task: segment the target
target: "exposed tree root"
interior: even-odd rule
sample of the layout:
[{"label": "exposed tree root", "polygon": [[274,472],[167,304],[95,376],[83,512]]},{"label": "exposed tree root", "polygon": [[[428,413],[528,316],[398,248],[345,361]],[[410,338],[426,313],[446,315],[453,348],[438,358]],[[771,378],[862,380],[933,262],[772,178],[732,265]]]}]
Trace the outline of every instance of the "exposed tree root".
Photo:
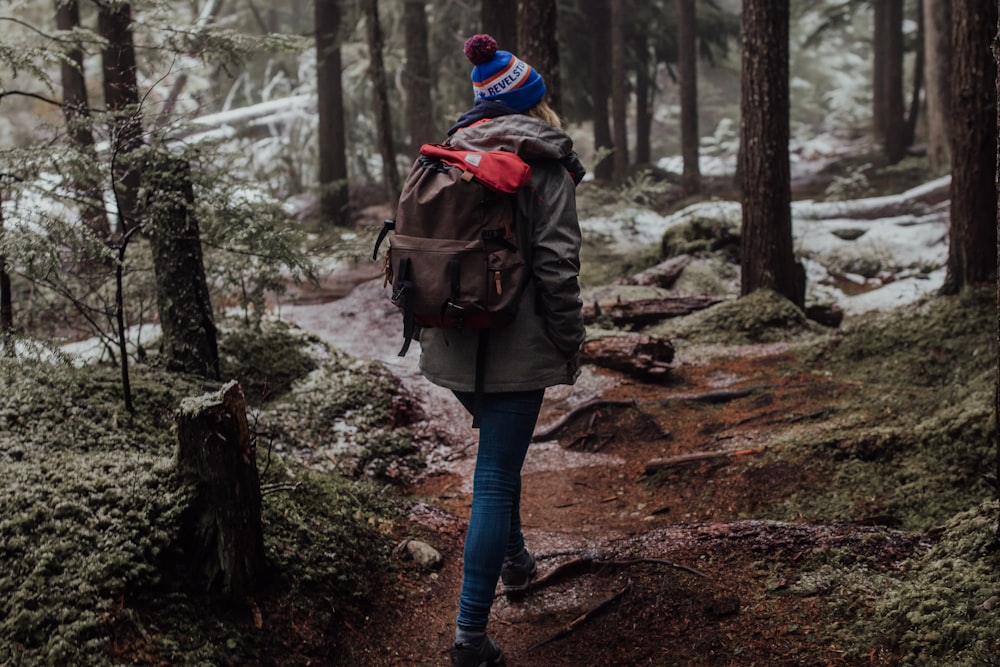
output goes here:
[{"label": "exposed tree root", "polygon": [[641,405],[664,405],[674,402],[685,401],[717,404],[748,396],[765,387],[755,386],[741,389],[714,391],[698,394],[692,394],[669,396],[662,399],[643,401],[638,401],[634,399],[594,399],[586,402],[574,408],[550,425],[536,430],[532,437],[535,442],[550,439],[557,433],[580,415],[611,407],[633,407],[641,410]]},{"label": "exposed tree root", "polygon": [[685,464],[695,462],[719,460],[727,460],[734,457],[762,453],[767,447],[758,447],[734,450],[694,452],[663,459],[655,459],[648,461],[645,465],[645,475],[649,475]]},{"label": "exposed tree root", "polygon": [[632,589],[634,585],[630,579],[623,588],[608,598],[600,602],[594,607],[577,617],[561,629],[554,634],[530,647],[528,651],[533,651],[545,645],[568,635],[573,632],[576,628],[591,618],[597,615],[622,597]]},{"label": "exposed tree root", "polygon": [[589,556],[574,559],[562,564],[532,583],[531,590],[536,591],[565,581],[569,579],[587,574],[610,574],[632,566],[646,564],[659,565],[682,570],[700,577],[708,578],[706,574],[694,568],[667,560],[651,558],[644,558],[620,560],[594,558]]}]

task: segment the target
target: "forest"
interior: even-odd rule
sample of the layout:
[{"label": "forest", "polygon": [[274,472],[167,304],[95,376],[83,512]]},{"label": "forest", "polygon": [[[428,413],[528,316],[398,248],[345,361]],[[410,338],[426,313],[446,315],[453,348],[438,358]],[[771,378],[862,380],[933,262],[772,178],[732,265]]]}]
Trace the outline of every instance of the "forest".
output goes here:
[{"label": "forest", "polygon": [[580,278],[586,334],[577,383],[548,389],[522,476],[524,529],[540,574],[524,598],[496,597],[489,626],[511,666],[668,665],[1000,665],[1000,513],[998,251],[1000,220],[1000,16],[993,0],[286,0],[7,0],[0,13],[0,667],[44,665],[440,665],[452,643],[478,435],[455,397],[419,374],[419,341],[401,358],[402,322],[372,248],[422,144],[440,142],[474,99],[464,40],[484,32],[543,75],[547,96],[588,172],[575,191],[583,248]]}]

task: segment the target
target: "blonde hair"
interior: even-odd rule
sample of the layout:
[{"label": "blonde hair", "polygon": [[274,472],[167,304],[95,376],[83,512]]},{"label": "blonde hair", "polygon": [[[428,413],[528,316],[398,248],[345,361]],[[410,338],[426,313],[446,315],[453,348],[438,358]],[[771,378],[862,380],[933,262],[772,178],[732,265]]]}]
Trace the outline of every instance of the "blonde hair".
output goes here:
[{"label": "blonde hair", "polygon": [[557,128],[561,129],[562,125],[560,117],[549,105],[543,98],[537,104],[523,113],[529,116],[547,123]]}]

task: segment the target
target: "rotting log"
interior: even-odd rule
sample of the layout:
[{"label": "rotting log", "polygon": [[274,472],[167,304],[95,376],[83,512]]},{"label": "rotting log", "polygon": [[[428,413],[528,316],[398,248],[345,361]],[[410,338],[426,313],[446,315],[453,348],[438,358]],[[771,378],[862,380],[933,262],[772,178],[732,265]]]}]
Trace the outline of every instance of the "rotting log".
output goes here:
[{"label": "rotting log", "polygon": [[230,381],[218,392],[182,400],[177,419],[179,445],[178,470],[181,480],[193,488],[195,494],[183,517],[181,541],[186,560],[186,569],[196,585],[206,590],[248,598],[266,569],[261,518],[261,490],[254,449],[246,414],[245,396],[238,382]]},{"label": "rotting log", "polygon": [[668,288],[672,286],[692,260],[691,255],[683,254],[671,258],[631,276],[618,281],[622,284],[646,286],[653,286],[663,288]]},{"label": "rotting log", "polygon": [[709,295],[692,295],[694,296],[654,298],[607,304],[584,305],[583,316],[585,324],[592,324],[600,317],[605,316],[617,327],[636,329],[655,324],[667,319],[683,316],[709,307],[723,301],[724,297]]},{"label": "rotting log", "polygon": [[582,362],[622,372],[629,375],[645,379],[665,379],[670,369],[669,363],[673,360],[675,351],[671,342],[665,338],[648,335],[631,334],[608,336],[587,342],[582,346],[580,358]]}]

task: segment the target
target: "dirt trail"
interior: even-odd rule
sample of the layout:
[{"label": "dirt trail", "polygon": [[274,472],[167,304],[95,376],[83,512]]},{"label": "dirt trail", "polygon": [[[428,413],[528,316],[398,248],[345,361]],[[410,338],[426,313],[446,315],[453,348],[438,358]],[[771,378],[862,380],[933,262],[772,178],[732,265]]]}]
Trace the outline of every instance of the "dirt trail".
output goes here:
[{"label": "dirt trail", "polygon": [[[594,398],[635,399],[638,407],[615,407],[582,414],[552,440],[533,444],[523,474],[522,514],[528,545],[539,557],[540,576],[556,575],[521,601],[496,600],[490,631],[501,643],[510,666],[667,665],[792,665],[881,664],[870,655],[852,662],[822,630],[823,596],[791,594],[797,566],[810,551],[821,546],[848,545],[874,552],[889,565],[905,557],[914,547],[896,534],[853,526],[832,527],[755,520],[796,490],[823,483],[811,472],[771,454],[775,436],[808,420],[820,429],[822,417],[835,409],[839,387],[830,378],[801,369],[793,354],[779,344],[705,353],[679,348],[670,382],[654,386],[588,367],[577,387],[552,390],[547,396],[540,427]],[[402,562],[397,596],[384,598],[365,628],[358,628],[346,665],[445,665],[461,578],[461,544],[469,508],[475,436],[467,417],[449,393],[427,383],[416,371],[417,350],[400,359],[398,313],[387,303],[380,281],[367,281],[334,303],[281,306],[281,315],[353,355],[386,362],[430,417],[419,431],[430,444],[428,470],[408,491],[416,503],[404,535],[428,542],[442,553],[445,562],[438,572],[422,571],[411,562]],[[650,461],[694,452],[726,452],[677,466],[652,484],[644,469]],[[721,390],[752,389],[745,396],[719,402],[698,401],[697,396]]]}]

